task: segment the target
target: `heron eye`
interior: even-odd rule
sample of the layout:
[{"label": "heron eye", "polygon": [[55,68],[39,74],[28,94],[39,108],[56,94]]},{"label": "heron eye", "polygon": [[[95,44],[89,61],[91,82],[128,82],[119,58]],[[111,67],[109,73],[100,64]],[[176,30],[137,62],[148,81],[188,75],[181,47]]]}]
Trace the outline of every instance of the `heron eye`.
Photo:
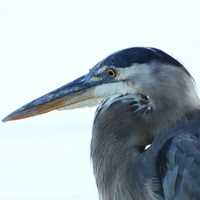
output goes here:
[{"label": "heron eye", "polygon": [[107,74],[111,77],[115,77],[116,75],[115,71],[114,70],[109,68],[108,70],[107,68]]}]

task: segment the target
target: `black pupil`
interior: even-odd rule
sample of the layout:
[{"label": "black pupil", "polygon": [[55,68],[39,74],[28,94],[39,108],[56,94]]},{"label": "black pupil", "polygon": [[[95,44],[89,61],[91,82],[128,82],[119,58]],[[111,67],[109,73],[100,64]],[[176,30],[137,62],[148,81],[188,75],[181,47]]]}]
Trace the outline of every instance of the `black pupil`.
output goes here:
[{"label": "black pupil", "polygon": [[112,76],[113,76],[114,72],[113,74],[113,71],[109,70],[109,75]]}]

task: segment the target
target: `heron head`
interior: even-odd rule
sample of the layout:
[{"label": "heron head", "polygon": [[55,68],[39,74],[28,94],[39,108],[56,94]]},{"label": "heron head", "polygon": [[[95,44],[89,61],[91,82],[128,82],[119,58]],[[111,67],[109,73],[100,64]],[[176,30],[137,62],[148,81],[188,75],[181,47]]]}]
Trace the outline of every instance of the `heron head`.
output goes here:
[{"label": "heron head", "polygon": [[[135,47],[119,51],[110,55],[97,64],[85,75],[55,90],[40,97],[21,107],[3,119],[3,121],[7,121],[21,119],[45,113],[57,109],[57,110],[78,108],[88,106],[94,106],[99,104],[104,99],[110,96],[124,94],[143,95],[153,99],[158,99],[162,100],[168,94],[171,89],[173,94],[173,87],[178,85],[177,90],[183,90],[183,86],[187,85],[191,89],[193,83],[189,72],[176,60],[162,51],[154,48]],[[180,73],[185,78],[183,79],[179,78]],[[188,81],[188,85],[184,83]],[[176,92],[172,95],[176,96]],[[162,90],[162,95],[160,95]],[[191,91],[189,92],[193,95]],[[168,91],[168,93],[164,93]]]}]

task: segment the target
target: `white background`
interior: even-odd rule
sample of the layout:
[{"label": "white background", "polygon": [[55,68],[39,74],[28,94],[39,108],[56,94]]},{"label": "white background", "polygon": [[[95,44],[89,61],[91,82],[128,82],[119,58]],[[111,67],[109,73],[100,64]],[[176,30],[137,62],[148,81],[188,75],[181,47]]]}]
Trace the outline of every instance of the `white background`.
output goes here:
[{"label": "white background", "polygon": [[[150,46],[160,48],[180,61],[192,74],[200,88],[199,62],[200,30],[200,1],[176,0],[161,1],[133,0],[114,1],[104,0],[99,1],[93,0],[70,0],[0,0],[0,7],[0,119],[4,118],[8,114],[24,104],[46,93],[51,91],[84,74],[98,62],[109,54],[121,49],[134,46]],[[27,119],[4,123],[0,121],[0,200],[62,200],[67,199],[74,200],[97,200],[98,196],[89,155],[89,149],[92,124],[95,108],[87,108],[70,111],[54,112]]]}]

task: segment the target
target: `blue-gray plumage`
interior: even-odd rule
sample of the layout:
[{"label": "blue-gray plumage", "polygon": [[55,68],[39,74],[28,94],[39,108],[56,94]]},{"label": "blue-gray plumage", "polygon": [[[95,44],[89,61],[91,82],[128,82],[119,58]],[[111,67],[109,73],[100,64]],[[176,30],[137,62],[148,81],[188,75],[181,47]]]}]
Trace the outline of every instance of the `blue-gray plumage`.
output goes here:
[{"label": "blue-gray plumage", "polygon": [[[91,144],[91,157],[100,199],[105,200],[135,200],[142,199],[155,200],[180,200],[199,199],[200,189],[200,101],[196,91],[194,82],[192,77],[182,64],[175,59],[159,49],[151,48],[135,47],[116,52],[112,54],[98,63],[85,75],[27,104],[18,109],[3,119],[5,121],[20,119],[48,112],[55,109],[69,109],[100,104],[95,114]],[[151,146],[147,148],[150,143]]]},{"label": "blue-gray plumage", "polygon": [[[175,200],[194,200],[199,199],[200,189],[200,125],[200,113],[196,113],[193,117],[189,117],[187,122],[185,121],[176,124],[156,137],[150,146],[146,151],[143,143],[145,140],[141,136],[137,136],[137,126],[146,126],[145,116],[150,115],[153,110],[148,107],[148,103],[138,107],[139,101],[135,101],[135,99],[128,95],[122,95],[113,99],[107,98],[98,109],[95,118],[93,128],[93,135],[91,145],[91,155],[93,162],[96,179],[100,194],[102,195],[102,199],[130,199]],[[110,124],[112,117],[120,119],[119,124]],[[159,122],[159,118],[153,125]],[[109,118],[107,115],[109,112]]]}]

